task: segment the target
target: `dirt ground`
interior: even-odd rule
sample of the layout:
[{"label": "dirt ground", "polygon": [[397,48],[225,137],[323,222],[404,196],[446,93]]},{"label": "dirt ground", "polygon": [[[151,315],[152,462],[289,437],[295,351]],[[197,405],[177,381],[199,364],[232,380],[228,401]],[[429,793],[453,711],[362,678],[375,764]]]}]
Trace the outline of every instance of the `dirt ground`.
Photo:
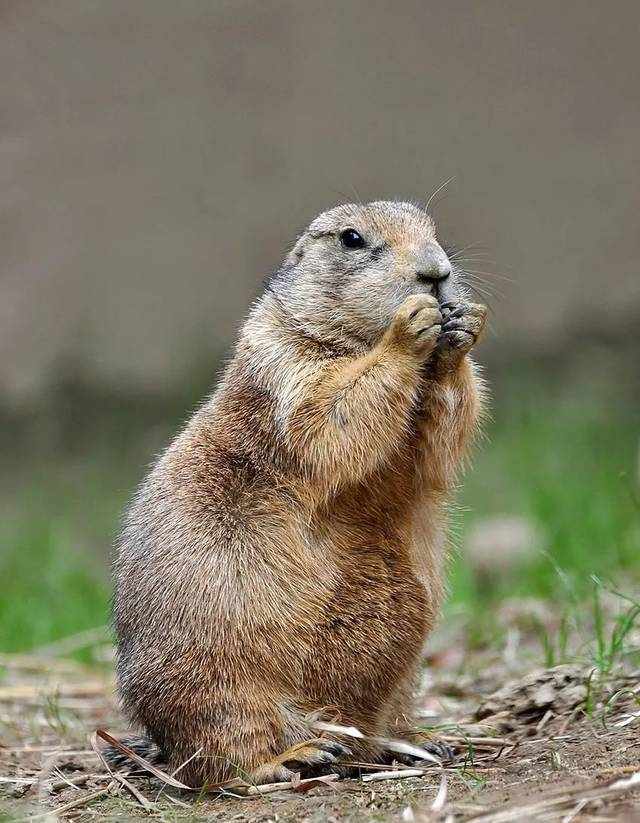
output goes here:
[{"label": "dirt ground", "polygon": [[529,639],[515,628],[500,649],[470,649],[462,635],[440,632],[426,666],[421,699],[421,722],[455,752],[452,764],[417,763],[418,776],[406,777],[408,766],[362,769],[363,779],[324,778],[246,797],[181,793],[149,775],[109,775],[91,745],[91,735],[99,726],[121,736],[128,730],[115,705],[108,644],[97,644],[97,666],[83,666],[61,656],[74,642],[26,656],[0,656],[0,820],[135,820],[295,821],[474,821],[478,823],[505,823],[509,821],[577,821],[640,820],[640,674],[621,659],[607,673],[585,664],[566,664],[549,668],[536,667],[525,652]]}]

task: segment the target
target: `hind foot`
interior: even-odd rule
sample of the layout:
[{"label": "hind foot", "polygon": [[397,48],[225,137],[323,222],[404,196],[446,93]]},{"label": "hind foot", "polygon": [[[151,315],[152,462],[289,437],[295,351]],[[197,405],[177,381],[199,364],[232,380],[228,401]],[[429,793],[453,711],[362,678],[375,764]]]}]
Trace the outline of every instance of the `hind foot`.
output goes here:
[{"label": "hind foot", "polygon": [[348,747],[329,739],[317,738],[301,742],[291,747],[287,751],[255,769],[251,774],[251,781],[257,785],[274,782],[289,781],[298,772],[304,777],[325,773],[339,762],[340,758],[347,757],[352,753]]},{"label": "hind foot", "polygon": [[[454,762],[456,758],[454,751],[448,744],[440,740],[436,737],[425,732],[410,732],[402,735],[401,740],[423,749],[428,753],[436,757],[444,764]],[[429,765],[433,762],[428,761],[416,754],[402,753],[388,750],[384,753],[389,762],[394,760],[405,765],[412,766],[416,766],[420,764]]]}]

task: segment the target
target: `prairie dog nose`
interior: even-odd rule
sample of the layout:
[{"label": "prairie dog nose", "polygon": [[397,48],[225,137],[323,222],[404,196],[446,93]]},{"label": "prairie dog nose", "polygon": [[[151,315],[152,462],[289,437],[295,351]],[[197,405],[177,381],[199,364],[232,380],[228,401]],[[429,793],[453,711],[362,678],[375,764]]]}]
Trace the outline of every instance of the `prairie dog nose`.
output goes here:
[{"label": "prairie dog nose", "polygon": [[452,266],[444,250],[437,244],[433,243],[428,245],[419,259],[416,274],[418,280],[425,281],[436,281],[443,280],[451,274]]}]

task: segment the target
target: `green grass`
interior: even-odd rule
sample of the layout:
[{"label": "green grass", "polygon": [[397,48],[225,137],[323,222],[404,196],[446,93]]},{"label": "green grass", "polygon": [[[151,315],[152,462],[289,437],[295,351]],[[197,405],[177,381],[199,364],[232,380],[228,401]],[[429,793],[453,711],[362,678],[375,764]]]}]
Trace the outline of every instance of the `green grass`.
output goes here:
[{"label": "green grass", "polygon": [[107,547],[123,497],[112,479],[103,477],[103,483],[99,485],[93,471],[77,468],[77,484],[61,478],[38,478],[25,485],[8,505],[11,514],[0,524],[0,578],[3,582],[0,600],[0,650],[12,652],[36,647],[87,628],[104,624],[107,618],[110,593]]},{"label": "green grass", "polygon": [[610,674],[618,660],[627,652],[627,641],[634,629],[640,615],[640,602],[626,595],[618,594],[623,606],[618,613],[610,627],[607,624],[606,616],[603,611],[601,599],[602,593],[602,583],[594,577],[593,600],[594,625],[595,641],[594,662],[597,669],[601,674],[606,675]]},{"label": "green grass", "polygon": [[476,519],[510,514],[525,518],[540,536],[540,544],[527,562],[493,578],[488,586],[479,587],[462,550],[454,561],[452,581],[452,602],[481,607],[487,602],[505,597],[532,596],[550,598],[559,604],[584,598],[590,590],[593,575],[614,582],[622,576],[632,585],[640,582],[640,488],[638,484],[638,452],[640,433],[640,417],[630,405],[612,405],[582,392],[572,392],[569,396],[535,385],[531,387],[512,386],[507,396],[496,402],[495,421],[488,427],[488,439],[483,445],[460,495],[459,528],[463,539]]},{"label": "green grass", "polygon": [[[639,418],[633,404],[613,400],[610,391],[593,394],[580,387],[553,386],[532,376],[505,380],[494,403],[494,419],[462,490],[457,527],[461,543],[476,520],[492,516],[517,515],[527,519],[542,536],[542,548],[525,562],[480,584],[462,550],[452,564],[450,608],[466,608],[481,620],[492,613],[491,605],[505,597],[535,596],[551,599],[561,612],[591,596],[592,574],[615,585],[623,578],[626,590],[640,582],[640,514],[638,479]],[[22,455],[10,471],[12,488],[0,493],[0,651],[27,650],[108,621],[110,591],[109,554],[122,508],[145,469],[145,464],[180,423],[174,413],[154,420],[155,429],[132,414],[128,417],[121,409],[117,417],[75,436],[73,426],[57,449],[33,450],[25,465]],[[547,660],[562,656],[562,637],[548,639]],[[601,648],[602,665],[607,665],[607,646]]]}]

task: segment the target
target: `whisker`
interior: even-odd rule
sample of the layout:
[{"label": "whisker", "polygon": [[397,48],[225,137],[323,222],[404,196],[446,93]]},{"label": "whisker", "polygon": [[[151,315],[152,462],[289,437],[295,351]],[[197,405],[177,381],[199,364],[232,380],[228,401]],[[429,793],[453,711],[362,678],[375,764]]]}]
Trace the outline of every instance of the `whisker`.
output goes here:
[{"label": "whisker", "polygon": [[429,208],[434,199],[437,195],[440,192],[455,178],[452,176],[447,179],[436,188],[432,193],[428,199],[425,206],[425,211],[428,211]]},{"label": "whisker", "polygon": [[484,259],[476,259],[449,257],[450,260],[455,263],[459,266],[465,268],[469,265],[472,266],[477,266],[481,265],[486,267],[490,266],[494,266],[495,261],[491,261]]},{"label": "whisker", "polygon": [[503,295],[494,284],[488,283],[483,279],[472,273],[470,273],[465,270],[458,270],[458,275],[463,283],[476,290],[486,298],[501,299]]},{"label": "whisker", "polygon": [[496,267],[497,263],[496,261],[486,257],[477,256],[473,257],[464,256],[450,255],[450,258],[460,265],[467,264],[476,265],[480,265]]},{"label": "whisker", "polygon": [[470,260],[473,259],[484,259],[491,262],[495,263],[496,261],[489,257],[488,253],[480,250],[472,250],[464,249],[458,250],[454,248],[452,251],[458,257],[463,257]]},{"label": "whisker", "polygon": [[459,248],[452,245],[450,247],[453,253],[459,255],[467,251],[477,247],[481,245],[481,241],[476,241]]},{"label": "whisker", "polygon": [[474,272],[465,269],[461,270],[462,275],[467,277],[469,279],[486,286],[488,288],[497,288],[497,284],[489,280],[485,277],[481,276]]},{"label": "whisker", "polygon": [[465,263],[468,261],[476,264],[484,262],[490,263],[495,261],[477,261],[458,259],[451,257],[449,259],[462,271],[469,272],[488,277],[502,280],[511,283],[515,282],[515,280],[505,274],[493,270],[469,268]]},{"label": "whisker", "polygon": [[489,304],[492,300],[500,299],[499,296],[494,295],[487,292],[479,286],[469,283],[464,283],[473,293],[481,298]]},{"label": "whisker", "polygon": [[470,269],[465,268],[464,271],[478,275],[484,275],[488,277],[498,278],[498,279],[511,283],[517,282],[512,278],[507,276],[496,272],[480,270]]},{"label": "whisker", "polygon": [[476,283],[472,283],[468,280],[466,283],[467,286],[483,296],[488,301],[498,300],[502,299],[502,295],[493,292],[483,287]]},{"label": "whisker", "polygon": [[351,181],[349,184],[350,191],[343,189],[336,189],[338,199],[335,205],[349,203],[353,203],[357,205],[364,205],[364,204],[353,183]]},{"label": "whisker", "polygon": [[360,205],[364,205],[362,199],[353,182],[350,182],[350,188],[351,188],[356,199],[355,202]]}]

